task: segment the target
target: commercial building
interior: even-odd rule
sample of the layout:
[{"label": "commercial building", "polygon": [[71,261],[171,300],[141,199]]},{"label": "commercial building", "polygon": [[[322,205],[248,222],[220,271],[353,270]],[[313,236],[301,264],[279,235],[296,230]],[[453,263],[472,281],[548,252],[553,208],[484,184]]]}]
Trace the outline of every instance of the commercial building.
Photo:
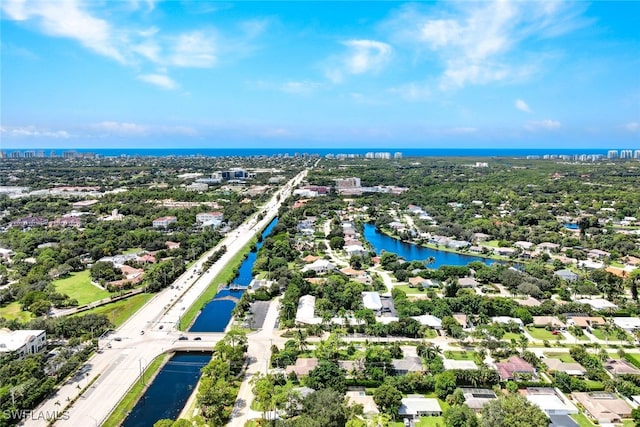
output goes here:
[{"label": "commercial building", "polygon": [[12,353],[16,355],[20,358],[23,358],[28,355],[38,353],[46,347],[46,332],[43,330],[17,330],[13,331],[6,329],[0,329],[0,354]]},{"label": "commercial building", "polygon": [[153,220],[152,224],[154,228],[168,228],[170,224],[176,223],[178,219],[174,216],[167,216],[165,217],[161,217],[154,220]]}]

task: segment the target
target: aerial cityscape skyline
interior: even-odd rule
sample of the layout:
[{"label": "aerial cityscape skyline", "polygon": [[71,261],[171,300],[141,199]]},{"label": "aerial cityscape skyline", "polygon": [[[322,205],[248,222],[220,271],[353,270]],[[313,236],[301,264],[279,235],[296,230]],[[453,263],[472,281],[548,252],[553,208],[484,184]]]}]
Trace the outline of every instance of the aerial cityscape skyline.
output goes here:
[{"label": "aerial cityscape skyline", "polygon": [[103,3],[79,1],[58,2],[9,0],[2,3],[2,74],[1,149],[43,149],[276,147],[280,148],[335,147],[374,148],[596,148],[636,149],[640,135],[640,82],[638,78],[638,35],[632,18],[640,13],[638,2],[466,2],[454,3],[348,2],[322,3],[300,2],[242,2],[238,3],[129,1]]}]

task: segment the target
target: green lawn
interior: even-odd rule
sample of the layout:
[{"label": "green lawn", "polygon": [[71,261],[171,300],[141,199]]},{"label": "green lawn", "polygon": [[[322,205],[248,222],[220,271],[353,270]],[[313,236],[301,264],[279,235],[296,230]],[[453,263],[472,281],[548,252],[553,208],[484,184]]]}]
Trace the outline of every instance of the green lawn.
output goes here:
[{"label": "green lawn", "polygon": [[121,300],[79,313],[78,315],[82,315],[90,313],[97,314],[105,314],[111,322],[116,328],[120,326],[149,300],[153,297],[153,294],[149,294],[141,293],[126,299]]},{"label": "green lawn", "polygon": [[605,330],[600,328],[592,328],[591,333],[597,338],[603,340],[612,340],[616,341],[620,340],[620,337],[612,331],[611,333],[607,334]]},{"label": "green lawn", "polygon": [[570,415],[570,416],[573,420],[577,422],[580,427],[594,427],[594,424],[590,422],[588,418],[584,415],[584,414],[580,413],[578,414],[574,414]]},{"label": "green lawn", "polygon": [[544,353],[545,357],[558,359],[565,363],[575,363],[575,361],[571,356],[569,353],[564,353],[556,352],[558,353],[550,352],[546,352]]},{"label": "green lawn", "polygon": [[167,354],[162,354],[154,359],[144,372],[144,381],[140,377],[133,386],[116,407],[102,425],[104,427],[115,427],[121,425],[121,424],[143,394],[146,388],[145,384],[161,367],[170,356]]},{"label": "green lawn", "polygon": [[460,351],[446,351],[445,350],[444,355],[447,359],[460,360],[474,360],[474,356],[475,354],[474,352]]},{"label": "green lawn", "polygon": [[[417,427],[445,427],[444,418],[442,417],[421,417],[419,421],[414,425]],[[398,422],[392,423],[389,425],[392,427],[404,427],[404,423],[402,421]]]},{"label": "green lawn", "polygon": [[495,248],[499,247],[499,241],[497,240],[493,240],[489,241],[486,241],[482,243],[481,242],[481,246],[485,246]]},{"label": "green lawn", "polygon": [[428,328],[425,328],[424,333],[424,337],[427,338],[436,338],[438,335],[436,331],[432,329]]},{"label": "green lawn", "polygon": [[132,248],[123,252],[124,255],[135,254],[139,253],[144,251],[144,249],[140,248]]},{"label": "green lawn", "polygon": [[549,331],[544,328],[532,327],[530,326],[525,328],[528,332],[534,339],[554,341],[558,339],[557,337],[559,336],[561,340],[565,340],[564,336],[560,334],[558,335],[553,335],[551,331]]},{"label": "green lawn", "polygon": [[0,318],[4,318],[8,320],[17,320],[20,322],[27,322],[33,318],[32,312],[22,311],[20,303],[16,301],[9,304],[3,307],[0,307]]},{"label": "green lawn", "polygon": [[596,391],[602,391],[604,390],[604,386],[602,382],[593,380],[586,379],[584,380],[589,390]]},{"label": "green lawn", "polygon": [[427,291],[428,290],[422,290],[422,291],[417,288],[411,288],[410,286],[406,285],[395,285],[394,288],[398,289],[404,292],[405,294],[410,295],[425,295],[426,297]]},{"label": "green lawn", "polygon": [[71,273],[68,277],[56,280],[53,283],[57,292],[67,295],[77,300],[79,305],[82,305],[102,299],[110,296],[109,292],[91,284],[90,273],[89,269],[84,271]]},{"label": "green lawn", "polygon": [[[626,353],[625,359],[626,357],[629,361],[630,362],[636,366],[639,366],[640,368],[640,353]],[[633,361],[635,361],[635,364],[634,363]]]},{"label": "green lawn", "polygon": [[590,338],[583,334],[583,335],[578,336],[573,333],[574,332],[569,331],[569,332],[573,337],[578,339],[580,341],[590,341]]},{"label": "green lawn", "polygon": [[512,339],[519,340],[523,335],[518,333],[506,332],[502,339],[505,340],[509,341]]}]

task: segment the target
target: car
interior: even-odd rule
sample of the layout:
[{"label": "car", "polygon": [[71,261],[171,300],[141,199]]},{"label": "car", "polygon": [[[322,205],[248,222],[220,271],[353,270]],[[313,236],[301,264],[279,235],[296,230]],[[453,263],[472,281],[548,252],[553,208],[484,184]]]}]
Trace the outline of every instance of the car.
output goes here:
[{"label": "car", "polygon": [[114,340],[117,341],[122,341],[122,338],[120,337],[115,337]]},{"label": "car", "polygon": [[556,330],[553,330],[552,333],[553,335],[557,335],[560,333]]},{"label": "car", "polygon": [[140,335],[145,335],[143,334],[145,333],[143,329],[141,332],[140,330]]},{"label": "car", "polygon": [[185,336],[181,336],[177,339],[180,340],[187,340],[189,339]]},{"label": "car", "polygon": [[164,325],[160,325],[159,328],[161,331],[164,327]]},{"label": "car", "polygon": [[201,339],[201,337],[194,337],[193,340],[197,340],[200,341]]}]

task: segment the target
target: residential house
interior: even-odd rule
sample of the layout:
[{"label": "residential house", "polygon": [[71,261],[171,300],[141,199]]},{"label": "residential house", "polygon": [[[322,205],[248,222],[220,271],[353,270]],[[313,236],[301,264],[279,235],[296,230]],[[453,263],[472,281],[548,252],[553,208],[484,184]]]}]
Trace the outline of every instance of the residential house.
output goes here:
[{"label": "residential house", "polygon": [[513,317],[507,316],[495,316],[491,318],[491,319],[493,323],[502,324],[507,324],[516,323],[521,329],[524,325],[521,319]]},{"label": "residential house", "polygon": [[575,392],[571,395],[577,402],[583,406],[586,413],[601,424],[608,423],[619,423],[624,419],[630,417],[632,409],[630,405],[625,401],[612,393],[600,392]]},{"label": "residential house", "polygon": [[458,279],[458,283],[459,287],[464,288],[474,288],[479,286],[480,284],[474,278],[470,277],[464,277]]},{"label": "residential house", "polygon": [[416,356],[406,356],[402,359],[392,359],[392,365],[394,374],[399,375],[404,375],[410,372],[422,372],[423,370],[422,361],[420,357]]},{"label": "residential house", "polygon": [[435,287],[435,288],[439,287],[439,285],[436,281],[429,279],[425,279],[421,277],[417,276],[418,277],[412,277],[408,279],[409,285],[410,287],[421,288],[427,289]]},{"label": "residential house", "polygon": [[564,322],[560,321],[557,317],[553,316],[533,316],[533,325],[536,327],[543,327],[550,326],[554,328],[560,330],[565,330],[567,326]]},{"label": "residential house", "polygon": [[483,242],[491,239],[491,236],[487,234],[483,233],[474,233],[472,236],[472,240],[478,242]]},{"label": "residential house", "polygon": [[605,324],[604,318],[598,316],[576,315],[568,315],[567,324],[582,328],[592,328],[592,327]]},{"label": "residential house", "polygon": [[155,228],[167,228],[172,224],[177,222],[177,217],[173,216],[164,216],[166,217],[161,217],[154,220],[153,219],[152,226]]},{"label": "residential house", "polygon": [[28,355],[38,353],[46,347],[46,330],[11,330],[3,328],[0,328],[0,355],[7,354],[13,354],[22,359]]},{"label": "residential house", "polygon": [[473,326],[470,321],[468,316],[466,314],[458,313],[452,316],[464,330],[465,329],[469,328],[474,327]]},{"label": "residential house", "polygon": [[493,400],[498,399],[494,391],[490,389],[470,388],[461,388],[465,400],[465,404],[476,412],[480,412],[483,407],[488,403]]},{"label": "residential house", "polygon": [[520,391],[528,401],[537,406],[548,416],[558,416],[576,414],[579,412],[575,405],[558,390],[550,387],[532,387]]},{"label": "residential house", "polygon": [[315,316],[315,296],[309,295],[305,295],[300,297],[297,310],[295,319],[296,323],[303,324],[320,324],[323,320],[319,317]]},{"label": "residential house", "polygon": [[380,412],[377,405],[374,400],[373,396],[369,395],[366,395],[366,391],[362,390],[354,390],[350,391],[347,391],[346,394],[349,406],[358,404],[363,406],[363,414],[365,417],[378,415]]},{"label": "residential house", "polygon": [[15,252],[13,250],[5,248],[0,248],[0,258],[7,260],[8,260],[15,255]]},{"label": "residential house", "polygon": [[626,331],[631,332],[636,330],[640,330],[640,317],[613,317],[613,323],[617,326]]},{"label": "residential house", "polygon": [[613,374],[617,375],[630,374],[636,375],[640,375],[640,370],[635,367],[625,360],[621,359],[608,359],[604,364],[605,369],[606,369]]},{"label": "residential house", "polygon": [[584,298],[586,299],[581,299],[575,301],[577,302],[589,305],[595,309],[593,310],[601,310],[612,309],[614,310],[618,308],[618,306],[605,299],[599,298],[590,299]]},{"label": "residential house", "polygon": [[429,327],[436,330],[440,330],[442,327],[442,320],[439,318],[429,314],[425,314],[420,316],[413,316],[410,318],[417,320],[421,325]]},{"label": "residential house", "polygon": [[508,380],[516,379],[522,376],[528,376],[535,377],[536,371],[534,367],[519,356],[512,356],[505,362],[501,362],[495,363],[497,369],[501,379],[505,381]]},{"label": "residential house", "polygon": [[368,254],[369,252],[361,245],[345,245],[343,249],[346,253],[348,257],[354,256],[363,256]]},{"label": "residential house", "polygon": [[447,243],[447,247],[452,249],[457,250],[463,249],[469,246],[470,246],[470,242],[466,241],[456,240],[451,240]]},{"label": "residential house", "polygon": [[553,358],[545,358],[544,361],[548,368],[550,372],[564,372],[572,376],[582,376],[586,375],[586,369],[580,364],[576,362],[564,362],[559,359]]},{"label": "residential house", "polygon": [[285,370],[286,374],[290,374],[292,371],[296,374],[298,378],[308,375],[310,371],[316,368],[318,364],[318,358],[297,358],[295,365],[286,366]]},{"label": "residential house", "polygon": [[180,248],[180,242],[178,242],[166,241],[165,244],[168,250],[172,250]]},{"label": "residential house", "polygon": [[518,249],[506,247],[495,247],[497,248],[493,248],[494,255],[495,254],[501,256],[511,256],[516,254],[517,250]]},{"label": "residential house", "polygon": [[31,227],[44,226],[48,225],[48,221],[46,218],[34,216],[27,216],[10,222],[8,225],[10,227],[17,227],[24,228]]},{"label": "residential house", "polygon": [[443,359],[443,362],[445,370],[477,370],[478,368],[474,361],[468,360]]},{"label": "residential house", "polygon": [[366,309],[370,309],[377,313],[381,312],[383,306],[381,300],[379,292],[370,292],[364,291],[366,292],[362,292],[363,305]]},{"label": "residential house", "polygon": [[304,272],[312,270],[317,274],[324,274],[330,271],[334,271],[336,269],[336,265],[327,260],[323,259],[319,259],[310,264],[305,266],[301,271]]},{"label": "residential house", "polygon": [[588,252],[587,253],[587,257],[596,260],[602,260],[608,257],[610,257],[611,253],[601,250],[597,249],[593,249]]},{"label": "residential house", "polygon": [[398,412],[398,416],[413,419],[417,419],[423,416],[440,416],[442,413],[442,409],[437,399],[433,398],[426,398],[421,395],[409,395],[402,399]]},{"label": "residential house", "polygon": [[77,216],[63,216],[52,221],[48,223],[50,227],[76,227],[76,228],[81,226],[81,218]]},{"label": "residential house", "polygon": [[514,246],[520,248],[524,250],[531,250],[531,248],[535,245],[531,242],[525,241],[518,241],[514,243]]},{"label": "residential house", "polygon": [[577,281],[579,275],[570,270],[565,269],[554,271],[554,275],[568,282],[573,282]]}]

